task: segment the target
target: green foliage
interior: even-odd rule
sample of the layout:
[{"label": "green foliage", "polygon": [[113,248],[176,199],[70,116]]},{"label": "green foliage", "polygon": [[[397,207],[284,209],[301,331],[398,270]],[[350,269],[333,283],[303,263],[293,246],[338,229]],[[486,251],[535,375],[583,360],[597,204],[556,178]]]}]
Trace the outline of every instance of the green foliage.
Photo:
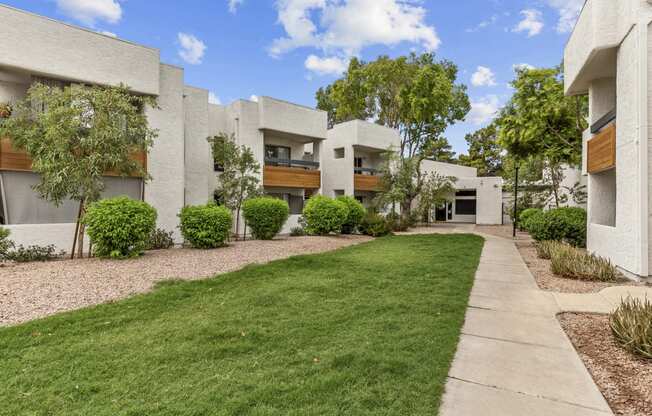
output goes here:
[{"label": "green foliage", "polygon": [[347,219],[348,213],[347,205],[343,202],[321,195],[317,195],[309,199],[304,208],[303,212],[303,216],[306,222],[306,230],[308,234],[321,235],[326,235],[332,233],[340,233],[343,226]]},{"label": "green foliage", "polygon": [[43,246],[33,245],[26,247],[19,245],[19,246],[6,252],[4,256],[0,256],[0,259],[2,259],[19,263],[34,262],[42,262],[54,260],[64,256],[66,252],[62,251],[57,253],[54,245]]},{"label": "green foliage", "polygon": [[534,244],[537,253],[537,257],[541,259],[550,260],[552,256],[552,252],[560,245],[558,244],[564,244],[557,241],[539,241]]},{"label": "green foliage", "polygon": [[527,230],[534,239],[538,241],[554,240],[568,243],[574,246],[581,247],[586,247],[586,237],[587,219],[585,209],[574,207],[563,207],[544,212],[542,215],[532,215],[527,222]]},{"label": "green foliage", "polygon": [[173,231],[167,231],[157,228],[152,231],[150,235],[147,243],[146,250],[157,250],[168,249],[174,246]]},{"label": "green foliage", "polygon": [[391,229],[389,224],[387,220],[382,216],[376,213],[368,213],[363,219],[359,227],[359,229],[362,234],[374,237],[379,237],[387,235],[391,233]]},{"label": "green foliage", "polygon": [[2,259],[8,252],[13,246],[13,242],[9,239],[10,231],[0,226],[0,259]]},{"label": "green foliage", "polygon": [[548,242],[546,248],[551,261],[551,271],[556,275],[567,278],[580,280],[601,281],[612,282],[618,279],[619,275],[615,267],[606,259],[590,254],[585,251],[561,242]]},{"label": "green foliage", "polygon": [[652,303],[649,299],[641,300],[629,297],[622,301],[620,306],[610,316],[610,326],[613,334],[616,339],[625,349],[646,359],[652,359]]},{"label": "green foliage", "polygon": [[305,228],[300,226],[296,226],[291,228],[290,235],[293,237],[305,236],[306,234]]},{"label": "green foliage", "polygon": [[493,123],[488,126],[464,137],[468,145],[468,155],[459,155],[459,161],[462,165],[476,168],[478,171],[478,175],[483,177],[490,176],[501,176],[503,172],[502,169],[502,157],[501,152],[503,150],[497,142],[497,126]]},{"label": "green foliage", "polygon": [[418,212],[408,215],[408,222],[409,226],[414,226],[418,221],[418,217],[425,217],[429,219],[434,208],[446,202],[455,196],[455,189],[454,185],[457,179],[453,177],[447,177],[432,171],[430,175],[426,176],[419,196]]},{"label": "green foliage", "polygon": [[523,230],[528,230],[528,228],[527,224],[528,220],[534,216],[543,214],[543,210],[539,208],[527,208],[523,210],[522,210],[519,215],[519,219],[518,223]]},{"label": "green foliage", "polygon": [[280,199],[268,197],[256,198],[245,201],[243,207],[243,214],[247,224],[251,228],[253,237],[262,240],[271,240],[279,233],[289,216],[289,206],[287,202]]},{"label": "green foliage", "polygon": [[126,258],[140,255],[146,249],[151,233],[155,230],[157,214],[155,209],[145,202],[135,200],[124,196],[101,200],[91,204],[83,218],[83,222],[86,226],[86,230],[93,245],[93,251],[98,257]]},{"label": "green foliage", "polygon": [[229,209],[225,207],[212,204],[198,206],[188,206],[183,208],[179,214],[180,220],[180,230],[185,240],[195,248],[206,249],[220,247],[225,245],[231,231],[233,223],[232,215]]},{"label": "green foliage", "polygon": [[348,214],[346,220],[342,226],[342,234],[351,234],[355,232],[358,228],[362,220],[366,214],[366,210],[364,206],[357,200],[353,197],[349,196],[341,196],[335,199],[342,202],[346,205],[348,210]]}]

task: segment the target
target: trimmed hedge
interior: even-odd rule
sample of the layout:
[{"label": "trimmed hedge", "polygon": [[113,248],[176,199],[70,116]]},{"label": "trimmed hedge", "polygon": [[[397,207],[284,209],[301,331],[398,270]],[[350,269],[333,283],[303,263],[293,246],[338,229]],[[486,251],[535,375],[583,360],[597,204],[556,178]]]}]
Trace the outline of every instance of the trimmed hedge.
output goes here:
[{"label": "trimmed hedge", "polygon": [[543,210],[539,208],[527,208],[520,213],[519,220],[519,226],[521,230],[527,230],[527,226],[528,220],[534,216],[538,215],[543,214]]},{"label": "trimmed hedge", "polygon": [[93,246],[93,253],[100,257],[123,258],[138,256],[145,250],[151,233],[155,229],[157,214],[156,210],[145,202],[131,199],[125,196],[101,200],[91,204],[83,218],[83,222],[86,226],[86,231]]},{"label": "trimmed hedge", "polygon": [[306,222],[306,230],[308,234],[321,235],[326,235],[332,233],[340,233],[343,225],[347,221],[348,209],[345,203],[322,195],[318,195],[309,199],[303,210],[303,216]]},{"label": "trimmed hedge", "polygon": [[179,215],[180,221],[179,227],[184,238],[192,247],[202,249],[207,249],[220,247],[225,245],[231,231],[233,222],[232,214],[227,208],[213,204],[208,204],[199,206],[187,206],[182,209]]},{"label": "trimmed hedge", "polygon": [[342,234],[351,234],[356,232],[361,222],[366,214],[366,210],[364,206],[357,200],[351,196],[341,196],[336,198],[336,200],[340,201],[347,205],[348,213],[346,220],[342,226]]},{"label": "trimmed hedge", "polygon": [[574,207],[563,207],[530,216],[527,222],[527,230],[534,239],[538,241],[545,241],[552,240],[565,242],[574,246],[581,247],[586,247],[586,241],[587,217],[585,209]]},{"label": "trimmed hedge", "polygon": [[363,219],[359,227],[360,232],[363,234],[374,237],[379,237],[387,235],[391,233],[391,227],[389,222],[382,216],[378,214],[374,213],[368,213]]},{"label": "trimmed hedge", "polygon": [[278,198],[266,197],[248,199],[243,205],[243,215],[246,221],[247,225],[251,228],[253,237],[262,240],[271,240],[279,233],[289,216],[289,206],[287,202]]}]

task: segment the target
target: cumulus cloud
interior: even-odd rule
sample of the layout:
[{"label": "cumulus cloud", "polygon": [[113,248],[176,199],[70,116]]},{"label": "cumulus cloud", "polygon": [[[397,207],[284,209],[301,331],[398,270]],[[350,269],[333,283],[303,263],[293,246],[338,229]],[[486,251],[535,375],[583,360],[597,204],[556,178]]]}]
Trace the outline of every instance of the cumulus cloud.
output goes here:
[{"label": "cumulus cloud", "polygon": [[275,40],[269,48],[269,53],[273,56],[279,56],[296,48],[309,47],[320,49],[328,55],[344,58],[356,55],[364,48],[371,45],[395,45],[405,41],[420,45],[427,50],[435,50],[441,42],[434,27],[425,23],[426,9],[420,6],[420,0],[279,0],[276,4],[278,12],[278,21],[284,28],[286,36]]},{"label": "cumulus cloud", "polygon": [[467,117],[468,121],[476,125],[486,124],[495,118],[500,108],[500,101],[497,95],[489,95],[476,100],[471,100],[471,110]]},{"label": "cumulus cloud", "polygon": [[219,97],[214,92],[210,91],[208,96],[208,100],[210,104],[212,104],[221,105],[222,103]]},{"label": "cumulus cloud", "polygon": [[520,12],[523,18],[513,30],[515,32],[527,32],[528,37],[532,37],[540,34],[544,26],[542,14],[539,10],[533,9],[527,9]]},{"label": "cumulus cloud", "polygon": [[251,95],[249,99],[250,101],[257,102],[259,101],[259,97],[256,95]]},{"label": "cumulus cloud", "polygon": [[120,3],[116,0],[56,0],[58,10],[63,14],[89,26],[94,26],[98,21],[102,21],[113,24],[118,23],[122,17],[122,9]]},{"label": "cumulus cloud", "polygon": [[179,48],[178,53],[181,58],[188,64],[196,65],[201,64],[207,46],[200,40],[193,35],[179,32],[178,35]]},{"label": "cumulus cloud", "polygon": [[346,71],[348,64],[347,60],[336,57],[327,57],[321,58],[315,55],[309,55],[305,62],[305,68],[319,75],[339,75]]},{"label": "cumulus cloud", "polygon": [[228,5],[229,9],[230,12],[235,14],[237,11],[238,7],[244,3],[244,0],[227,0]]},{"label": "cumulus cloud", "polygon": [[484,86],[496,86],[495,74],[490,68],[482,66],[478,66],[476,72],[472,73],[471,81],[472,85],[477,87]]},{"label": "cumulus cloud", "polygon": [[512,67],[514,71],[527,70],[531,70],[536,68],[534,66],[527,63],[520,63],[518,64],[514,64]]},{"label": "cumulus cloud", "polygon": [[585,0],[547,0],[549,6],[557,10],[560,16],[556,27],[557,33],[567,33],[572,31],[583,7]]}]

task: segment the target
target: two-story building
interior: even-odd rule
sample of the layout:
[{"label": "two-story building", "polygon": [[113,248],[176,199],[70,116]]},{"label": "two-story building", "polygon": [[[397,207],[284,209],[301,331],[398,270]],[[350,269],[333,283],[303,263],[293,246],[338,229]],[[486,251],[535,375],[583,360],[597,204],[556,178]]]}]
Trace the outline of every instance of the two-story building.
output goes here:
[{"label": "two-story building", "polygon": [[652,256],[650,238],[652,234],[650,164],[652,149],[650,145],[652,112],[652,3],[648,0],[587,0],[566,48],[564,57],[565,87],[567,95],[589,95],[589,114],[590,128],[585,132],[583,150],[583,174],[588,176],[588,225],[587,246],[590,251],[609,259],[623,270],[634,275],[645,276],[650,275]]}]

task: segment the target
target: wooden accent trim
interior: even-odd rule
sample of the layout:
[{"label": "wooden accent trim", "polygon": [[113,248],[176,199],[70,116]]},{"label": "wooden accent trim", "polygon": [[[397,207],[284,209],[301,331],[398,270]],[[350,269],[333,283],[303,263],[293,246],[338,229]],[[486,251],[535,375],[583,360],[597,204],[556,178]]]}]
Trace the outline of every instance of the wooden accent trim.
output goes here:
[{"label": "wooden accent trim", "polygon": [[380,188],[380,180],[379,176],[368,175],[358,174],[354,174],[354,190],[359,191],[378,191]]},{"label": "wooden accent trim", "polygon": [[292,188],[315,189],[319,189],[321,186],[321,172],[318,170],[310,170],[299,168],[272,166],[264,166],[264,173],[263,184],[267,187],[285,187]]},{"label": "wooden accent trim", "polygon": [[[32,172],[32,161],[28,154],[24,151],[20,151],[13,148],[11,140],[8,138],[0,139],[0,171],[11,171]],[[132,153],[132,158],[143,166],[146,171],[147,169],[147,153],[140,151]],[[113,172],[106,172],[105,176],[121,176]]]},{"label": "wooden accent trim", "polygon": [[593,174],[616,168],[616,125],[612,124],[604,129],[587,142],[587,172]]}]

